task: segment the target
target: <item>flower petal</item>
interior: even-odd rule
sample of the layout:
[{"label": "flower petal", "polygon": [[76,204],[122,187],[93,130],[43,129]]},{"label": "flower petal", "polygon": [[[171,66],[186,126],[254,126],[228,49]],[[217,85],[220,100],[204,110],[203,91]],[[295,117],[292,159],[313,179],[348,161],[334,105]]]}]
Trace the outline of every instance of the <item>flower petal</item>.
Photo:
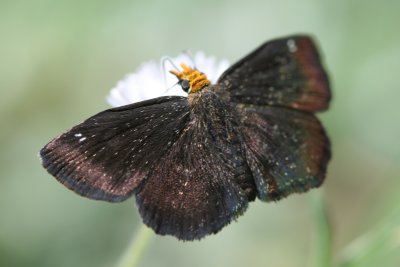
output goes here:
[{"label": "flower petal", "polygon": [[[188,96],[177,84],[177,81],[175,75],[170,75],[169,70],[174,69],[171,63],[167,61],[165,63],[165,67],[161,66],[153,61],[149,61],[141,65],[135,73],[128,74],[124,79],[118,82],[116,86],[112,88],[106,99],[109,104],[115,107],[129,104],[161,96],[171,95]],[[202,52],[197,52],[192,59],[187,53],[183,53],[170,60],[178,67],[182,63],[195,67],[202,72],[206,74],[209,80],[214,84],[218,78],[229,66],[229,64],[227,60],[216,61],[215,57],[211,56],[207,56]],[[165,71],[165,78],[163,71]]]}]

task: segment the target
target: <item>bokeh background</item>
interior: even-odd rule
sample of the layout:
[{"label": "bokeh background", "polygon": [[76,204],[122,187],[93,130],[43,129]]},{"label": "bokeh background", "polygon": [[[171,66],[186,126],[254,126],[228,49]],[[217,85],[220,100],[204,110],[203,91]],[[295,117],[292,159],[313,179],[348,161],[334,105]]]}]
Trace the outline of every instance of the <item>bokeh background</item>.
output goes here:
[{"label": "bokeh background", "polygon": [[[133,199],[121,204],[111,204],[84,199],[67,190],[43,170],[37,156],[39,149],[53,137],[91,115],[109,107],[105,101],[106,94],[125,74],[133,71],[144,61],[157,60],[164,55],[174,56],[184,49],[198,50],[235,61],[268,39],[295,33],[309,33],[316,37],[332,82],[334,96],[330,111],[320,115],[332,139],[333,155],[326,181],[322,188],[308,194],[292,196],[278,203],[252,203],[245,215],[218,234],[197,242],[179,242],[175,238],[154,236],[138,266],[312,266],[321,250],[331,249],[335,266],[400,266],[400,110],[399,106],[400,92],[400,0],[374,1],[354,0],[320,1],[313,0],[255,1],[194,1],[74,0],[56,1],[52,0],[10,1],[0,0],[0,266],[62,267],[73,266],[113,266],[118,260],[141,222]],[[326,204],[330,228],[324,230],[315,200]],[[331,236],[332,246],[325,249],[318,240],[325,232]]]}]

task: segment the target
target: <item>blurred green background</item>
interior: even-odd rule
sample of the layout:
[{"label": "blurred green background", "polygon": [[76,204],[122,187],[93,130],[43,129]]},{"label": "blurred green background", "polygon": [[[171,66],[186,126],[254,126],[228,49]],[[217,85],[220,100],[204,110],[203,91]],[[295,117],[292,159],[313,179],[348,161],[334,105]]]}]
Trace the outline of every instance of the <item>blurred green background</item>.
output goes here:
[{"label": "blurred green background", "polygon": [[119,205],[87,200],[65,189],[41,167],[37,154],[40,148],[56,135],[93,114],[106,108],[105,95],[125,74],[134,71],[141,62],[167,55],[174,56],[184,49],[200,50],[234,62],[268,39],[295,33],[310,33],[316,37],[332,81],[334,96],[330,111],[320,115],[332,140],[333,156],[326,181],[322,188],[308,194],[292,196],[276,204],[252,203],[245,215],[218,234],[197,242],[180,242],[171,237],[154,236],[138,266],[310,266],[321,248],[317,240],[321,236],[313,200],[319,192],[325,201],[331,227],[333,261],[340,266],[400,266],[400,146],[400,31],[400,1],[339,0],[335,1],[271,1],[155,1],[52,0],[10,1],[0,0],[0,176],[0,266],[88,266],[114,266],[141,222],[133,199]]}]

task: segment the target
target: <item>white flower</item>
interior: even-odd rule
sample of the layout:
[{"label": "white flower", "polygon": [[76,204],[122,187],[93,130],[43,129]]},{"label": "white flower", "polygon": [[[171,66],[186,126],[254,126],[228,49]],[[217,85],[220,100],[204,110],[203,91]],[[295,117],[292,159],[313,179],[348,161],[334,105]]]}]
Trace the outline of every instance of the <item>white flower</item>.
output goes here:
[{"label": "white flower", "polygon": [[[170,95],[174,95],[187,96],[187,93],[184,92],[179,85],[174,86],[177,82],[177,78],[173,75],[169,73],[169,70],[175,69],[168,60],[165,63],[165,69],[158,63],[151,61],[141,65],[136,72],[128,74],[124,79],[118,82],[116,86],[112,89],[107,97],[107,102],[112,106],[116,107],[133,103],[161,96]],[[186,54],[182,54],[175,58],[171,58],[172,62],[180,69],[180,64],[184,63],[189,66],[195,67],[200,71],[206,74],[207,78],[214,84],[218,78],[229,66],[229,62],[226,60],[217,61],[213,56],[207,56],[201,52],[197,52],[192,59]]]}]

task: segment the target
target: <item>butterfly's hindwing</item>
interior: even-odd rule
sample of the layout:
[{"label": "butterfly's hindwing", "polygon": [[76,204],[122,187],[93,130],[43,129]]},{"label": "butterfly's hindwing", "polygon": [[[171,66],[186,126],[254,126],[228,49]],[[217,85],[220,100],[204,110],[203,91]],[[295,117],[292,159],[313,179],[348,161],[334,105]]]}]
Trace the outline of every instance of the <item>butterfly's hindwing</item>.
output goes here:
[{"label": "butterfly's hindwing", "polygon": [[180,137],[161,159],[135,193],[140,213],[145,223],[155,230],[158,234],[170,234],[184,240],[199,239],[208,234],[215,233],[246,210],[248,200],[253,200],[255,196],[255,188],[250,171],[246,163],[237,131],[234,123],[234,119],[225,106],[214,94],[204,89],[200,97],[193,101],[193,110],[190,121]]},{"label": "butterfly's hindwing", "polygon": [[277,200],[290,194],[304,192],[321,185],[325,177],[327,165],[330,158],[330,146],[329,141],[322,126],[317,118],[313,114],[277,107],[261,107],[242,105],[238,107],[241,111],[242,122],[241,126],[246,149],[247,160],[252,171],[258,193],[259,198],[266,201]]},{"label": "butterfly's hindwing", "polygon": [[53,140],[40,151],[43,166],[63,184],[77,193],[92,199],[99,199],[113,202],[124,200],[132,194],[133,190],[147,175],[149,171],[161,158],[177,139],[188,122],[189,114],[189,107],[186,97],[161,97],[158,98],[104,111],[84,121]]}]

